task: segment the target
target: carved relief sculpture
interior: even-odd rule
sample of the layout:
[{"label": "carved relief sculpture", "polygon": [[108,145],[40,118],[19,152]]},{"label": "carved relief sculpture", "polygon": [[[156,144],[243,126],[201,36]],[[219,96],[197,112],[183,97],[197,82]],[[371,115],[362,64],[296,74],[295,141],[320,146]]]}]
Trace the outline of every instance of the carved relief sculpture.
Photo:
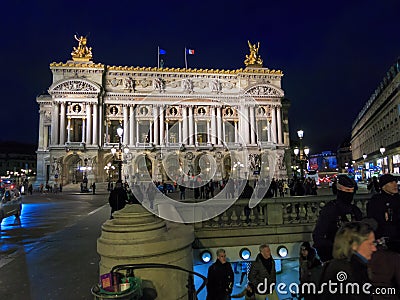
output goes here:
[{"label": "carved relief sculpture", "polygon": [[222,87],[221,82],[217,79],[215,79],[211,81],[210,85],[211,91],[218,94],[222,92]]},{"label": "carved relief sculpture", "polygon": [[154,90],[155,90],[161,93],[161,92],[165,92],[165,81],[163,79],[159,78],[155,78],[153,82],[153,86]]},{"label": "carved relief sculpture", "polygon": [[189,93],[193,93],[193,81],[190,79],[185,79],[182,81],[182,85],[185,92]]}]

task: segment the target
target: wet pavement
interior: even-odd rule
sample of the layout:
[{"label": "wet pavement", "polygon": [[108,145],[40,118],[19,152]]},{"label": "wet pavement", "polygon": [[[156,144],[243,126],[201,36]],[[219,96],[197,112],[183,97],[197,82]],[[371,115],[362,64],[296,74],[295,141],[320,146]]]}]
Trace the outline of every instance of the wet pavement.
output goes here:
[{"label": "wet pavement", "polygon": [[21,225],[14,224],[14,217],[6,218],[2,223],[0,241],[0,289],[1,299],[94,299],[90,294],[90,287],[98,281],[98,267],[99,257],[96,250],[96,241],[101,232],[101,226],[109,216],[108,196],[106,192],[96,195],[78,193],[74,191],[65,191],[61,194],[38,194],[24,197]]},{"label": "wet pavement", "polygon": [[[50,299],[94,299],[89,290],[98,280],[99,273],[98,264],[100,259],[97,253],[97,239],[101,234],[101,226],[109,217],[108,192],[99,186],[97,195],[79,193],[79,186],[72,186],[65,189],[62,194],[35,194],[31,196],[25,196],[23,200],[23,210],[20,224],[16,223],[13,216],[2,221],[0,234],[0,291],[1,299],[20,300],[31,299],[35,300]],[[291,282],[296,282],[298,275],[298,268],[297,261],[288,261],[282,261],[282,271],[278,276],[278,281]],[[206,275],[208,265],[195,266],[195,271]],[[331,195],[331,190],[327,188],[320,188],[319,194]],[[244,288],[245,284],[241,286],[235,286],[233,292],[237,293]],[[179,197],[179,192],[168,194],[174,199]],[[239,282],[241,274],[235,274],[235,283]],[[199,300],[205,299],[205,290],[199,295]],[[279,295],[280,299],[289,299],[290,295]]]}]

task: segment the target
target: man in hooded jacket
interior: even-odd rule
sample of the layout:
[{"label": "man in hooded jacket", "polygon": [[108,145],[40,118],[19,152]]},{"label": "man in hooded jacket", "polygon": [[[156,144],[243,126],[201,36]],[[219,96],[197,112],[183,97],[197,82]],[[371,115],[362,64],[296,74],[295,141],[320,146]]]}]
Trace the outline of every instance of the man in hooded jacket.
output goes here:
[{"label": "man in hooded jacket", "polygon": [[355,183],[354,179],[350,178],[345,174],[339,174],[337,177],[337,196],[336,200],[329,201],[325,207],[321,211],[312,235],[313,236],[314,246],[322,262],[325,262],[332,259],[332,252],[334,239],[337,231],[343,224],[353,221],[360,221],[362,218],[362,212],[356,205],[352,204],[354,193]]}]

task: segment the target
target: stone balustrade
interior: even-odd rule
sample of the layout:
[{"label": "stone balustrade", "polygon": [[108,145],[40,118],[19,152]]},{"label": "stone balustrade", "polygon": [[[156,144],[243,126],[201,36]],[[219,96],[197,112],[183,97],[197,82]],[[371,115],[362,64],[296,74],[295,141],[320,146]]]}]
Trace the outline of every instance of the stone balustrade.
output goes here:
[{"label": "stone balustrade", "polygon": [[[237,246],[242,242],[245,244],[258,244],[265,241],[267,235],[269,242],[290,243],[311,240],[311,235],[322,207],[329,201],[335,199],[335,195],[327,195],[323,196],[307,196],[263,199],[259,204],[252,208],[248,208],[248,199],[239,199],[223,213],[215,217],[194,224],[196,241],[194,247],[200,247]],[[366,203],[371,196],[368,194],[356,194],[354,201],[365,217],[366,214]]]}]

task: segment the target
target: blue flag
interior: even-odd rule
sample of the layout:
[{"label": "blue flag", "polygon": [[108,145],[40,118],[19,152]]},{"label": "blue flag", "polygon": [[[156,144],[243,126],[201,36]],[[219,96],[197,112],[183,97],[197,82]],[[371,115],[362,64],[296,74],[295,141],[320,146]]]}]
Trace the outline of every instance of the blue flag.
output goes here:
[{"label": "blue flag", "polygon": [[166,51],[163,49],[159,48],[159,54],[166,54]]}]

